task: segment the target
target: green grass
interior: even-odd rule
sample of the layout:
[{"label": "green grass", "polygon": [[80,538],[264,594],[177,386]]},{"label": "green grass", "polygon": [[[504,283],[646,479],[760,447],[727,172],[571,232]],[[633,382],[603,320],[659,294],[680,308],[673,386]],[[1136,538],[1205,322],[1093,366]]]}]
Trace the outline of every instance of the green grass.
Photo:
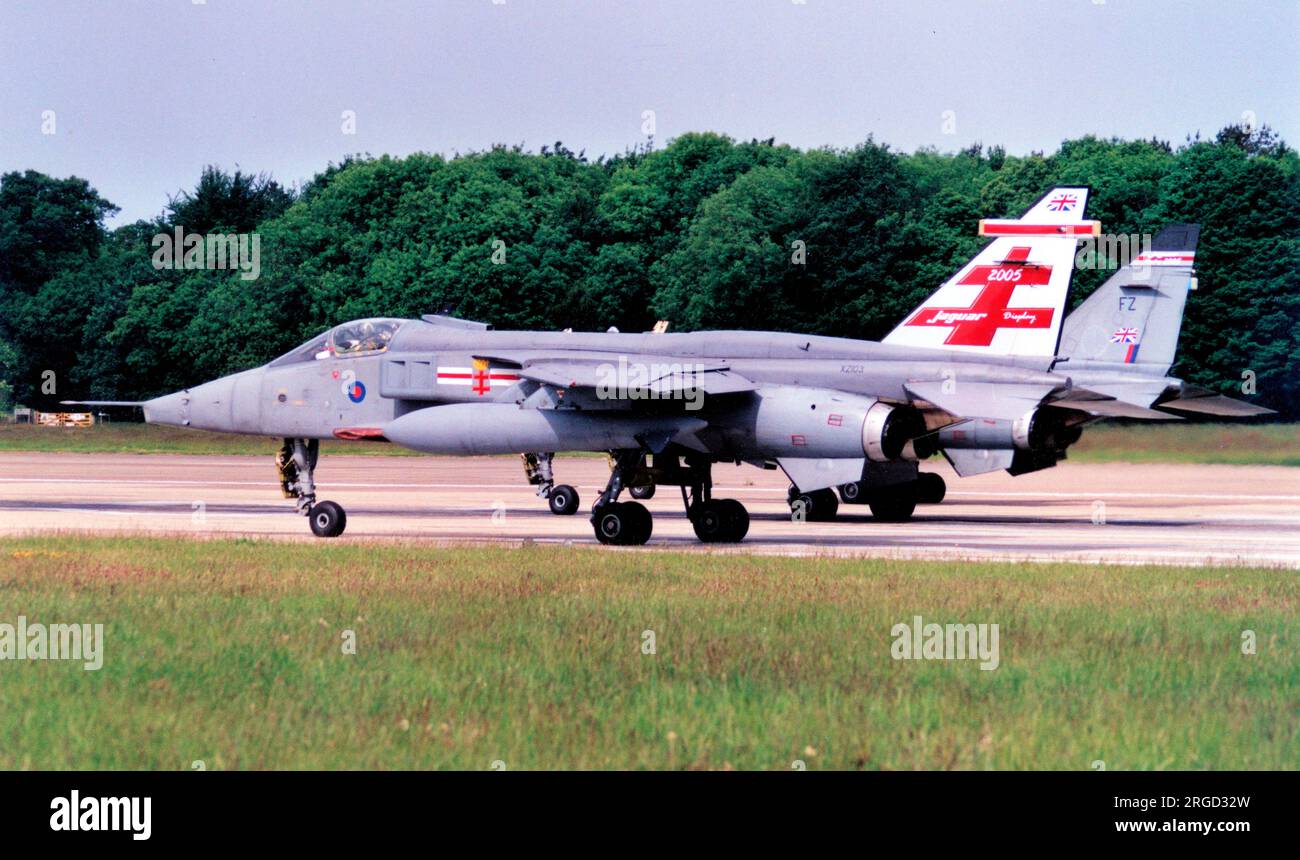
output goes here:
[{"label": "green grass", "polygon": [[[105,664],[97,673],[68,662],[0,662],[0,768],[14,768],[226,768],[487,768],[497,759],[510,768],[789,768],[799,759],[810,769],[1015,768],[1087,769],[1100,758],[1108,769],[1300,768],[1300,581],[1283,570],[930,563],[604,551],[571,548],[439,549],[424,546],[50,537],[0,540],[0,621],[102,622],[106,629]],[[1000,624],[1001,667],[982,672],[974,662],[891,660],[891,626],[920,614],[928,621]],[[1242,655],[1239,642],[1245,628],[1258,635],[1258,654]],[[344,630],[356,631],[357,654],[341,653]],[[657,654],[641,653],[645,630],[655,631]]]},{"label": "green grass", "polygon": [[[1243,464],[1300,466],[1300,424],[1250,425],[1173,423],[1166,424],[1126,425],[1103,424],[1086,428],[1082,440],[1068,451],[1071,462],[1146,462]],[[83,429],[54,428],[0,424],[0,452],[42,451],[47,452],[114,453],[232,454],[273,455],[281,442],[277,439],[208,432],[166,426],[118,423]],[[413,452],[395,445],[324,441],[323,451],[333,453],[414,456]]]},{"label": "green grass", "polygon": [[1069,449],[1069,460],[1079,462],[1141,462],[1300,466],[1300,424],[1193,424],[1171,422],[1159,424],[1103,424],[1085,428],[1081,441]]},{"label": "green grass", "polygon": [[[210,432],[170,426],[138,423],[108,423],[86,428],[61,428],[11,424],[0,424],[0,452],[35,452],[177,454],[255,455],[274,456],[283,441],[277,438]],[[324,441],[321,448],[323,452],[358,454],[419,455],[394,445]]]}]

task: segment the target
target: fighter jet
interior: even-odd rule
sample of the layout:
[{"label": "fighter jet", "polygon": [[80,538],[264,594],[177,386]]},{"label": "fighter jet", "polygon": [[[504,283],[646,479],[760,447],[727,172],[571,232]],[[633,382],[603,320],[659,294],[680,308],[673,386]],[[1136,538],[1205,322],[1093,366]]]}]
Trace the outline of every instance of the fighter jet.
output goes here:
[{"label": "fighter jet", "polygon": [[1100,223],[1084,219],[1089,188],[1059,186],[1017,219],[983,219],[978,232],[991,241],[880,342],[790,333],[739,331],[604,333],[507,331],[445,315],[357,320],[337,326],[267,364],[141,403],[147,422],[283,438],[276,462],[281,488],[319,537],[337,537],[346,527],[346,511],[335,502],[318,500],[315,475],[320,439],[392,444],[443,455],[523,454],[527,477],[557,515],[575,514],[581,501],[574,487],[554,482],[553,456],[556,451],[606,452],[612,461],[609,481],[590,508],[594,536],[603,544],[644,545],[653,532],[652,514],[639,502],[660,486],[679,487],[687,517],[702,542],[737,542],[749,531],[749,514],[739,501],[713,496],[712,467],[722,462],[783,471],[792,482],[788,500],[794,517],[821,521],[835,517],[840,501],[866,504],[876,519],[893,523],[910,519],[918,503],[941,501],[946,488],[940,475],[918,471],[921,461],[941,453],[962,477],[1003,468],[1015,476],[1056,465],[1088,424],[1110,417],[1176,420],[1179,413],[1243,416],[1270,412],[1169,377],[1186,297],[1195,286],[1196,225],[1167,225],[1144,253],[1119,270],[1065,320],[1064,313],[1078,242],[1100,234]]}]

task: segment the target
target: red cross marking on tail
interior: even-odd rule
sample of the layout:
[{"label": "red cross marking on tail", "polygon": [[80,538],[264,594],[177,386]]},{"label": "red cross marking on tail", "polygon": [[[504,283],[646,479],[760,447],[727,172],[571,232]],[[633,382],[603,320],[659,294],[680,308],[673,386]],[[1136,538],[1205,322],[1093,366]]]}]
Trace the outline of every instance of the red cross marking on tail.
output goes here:
[{"label": "red cross marking on tail", "polygon": [[1056,309],[1049,307],[1008,307],[1016,286],[1045,286],[1050,280],[1051,266],[997,264],[975,266],[957,283],[961,285],[981,285],[981,289],[969,307],[946,307],[924,306],[906,322],[906,326],[942,326],[951,328],[944,345],[971,346],[990,346],[998,329],[1041,329],[1050,327]]}]

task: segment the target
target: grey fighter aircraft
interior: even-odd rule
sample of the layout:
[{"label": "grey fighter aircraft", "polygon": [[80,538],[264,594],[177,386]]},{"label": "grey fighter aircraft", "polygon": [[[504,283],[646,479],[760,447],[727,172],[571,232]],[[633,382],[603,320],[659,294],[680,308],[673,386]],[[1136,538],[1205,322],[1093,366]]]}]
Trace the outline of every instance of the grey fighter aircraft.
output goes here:
[{"label": "grey fighter aircraft", "polygon": [[645,544],[652,532],[651,513],[638,501],[660,485],[679,486],[687,515],[701,541],[738,542],[748,532],[749,516],[739,501],[712,496],[711,466],[724,462],[785,471],[793,516],[817,520],[833,518],[840,502],[865,503],[879,521],[906,521],[918,502],[938,502],[945,492],[941,476],[918,471],[919,462],[941,453],[962,477],[1003,468],[1016,475],[1054,466],[1089,423],[1111,417],[1177,420],[1179,412],[1241,417],[1270,411],[1168,377],[1188,290],[1195,289],[1194,260],[1198,226],[1167,225],[1149,246],[1063,320],[1077,244],[1100,234],[1100,224],[1084,219],[1088,188],[1055,188],[1020,218],[980,221],[980,234],[992,240],[881,342],[771,332],[617,333],[496,331],[489,325],[431,314],[418,320],[379,318],[344,323],[265,365],[140,403],[147,422],[283,438],[277,464],[281,487],[319,537],[339,536],[347,523],[342,506],[317,499],[315,472],[320,439],[386,442],[433,454],[472,455],[523,453],[526,474],[555,514],[573,514],[580,503],[574,487],[555,483],[551,460],[555,451],[607,452],[612,464],[609,482],[592,505],[591,523],[602,544]]}]

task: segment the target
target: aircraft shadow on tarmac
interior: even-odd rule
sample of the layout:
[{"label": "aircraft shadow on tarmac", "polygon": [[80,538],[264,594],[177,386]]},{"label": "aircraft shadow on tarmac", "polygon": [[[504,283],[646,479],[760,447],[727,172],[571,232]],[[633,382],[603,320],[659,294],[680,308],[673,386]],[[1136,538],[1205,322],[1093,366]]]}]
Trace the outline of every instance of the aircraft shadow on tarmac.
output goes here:
[{"label": "aircraft shadow on tarmac", "polygon": [[[122,515],[167,514],[191,516],[196,512],[192,502],[156,502],[134,503],[104,502],[69,502],[6,500],[0,502],[0,510],[98,513]],[[1057,517],[1046,519],[1040,517],[1000,515],[981,516],[920,512],[911,519],[912,524],[1016,525],[1049,528],[1053,526],[1091,524],[1090,514],[1084,508],[1077,517]],[[496,511],[492,508],[472,507],[401,508],[370,508],[349,506],[350,516],[358,518],[368,516],[405,519],[428,518],[464,520],[490,520]],[[209,503],[202,508],[206,515],[263,516],[300,516],[286,506]],[[1120,519],[1112,516],[1107,519],[1106,526],[1131,527],[1183,527],[1205,525],[1205,520]],[[898,536],[909,524],[881,524],[868,514],[845,513],[842,509],[834,522],[846,525],[891,525]],[[548,520],[556,517],[547,510],[518,507],[505,507],[505,514],[512,519]],[[791,521],[788,515],[769,513],[751,513],[751,521],[786,523]],[[679,510],[654,510],[657,519],[685,520],[685,513]],[[1078,502],[1051,501],[1043,504],[1080,506]],[[579,512],[573,519],[585,519],[588,512]],[[759,536],[751,535],[747,541]]]}]

